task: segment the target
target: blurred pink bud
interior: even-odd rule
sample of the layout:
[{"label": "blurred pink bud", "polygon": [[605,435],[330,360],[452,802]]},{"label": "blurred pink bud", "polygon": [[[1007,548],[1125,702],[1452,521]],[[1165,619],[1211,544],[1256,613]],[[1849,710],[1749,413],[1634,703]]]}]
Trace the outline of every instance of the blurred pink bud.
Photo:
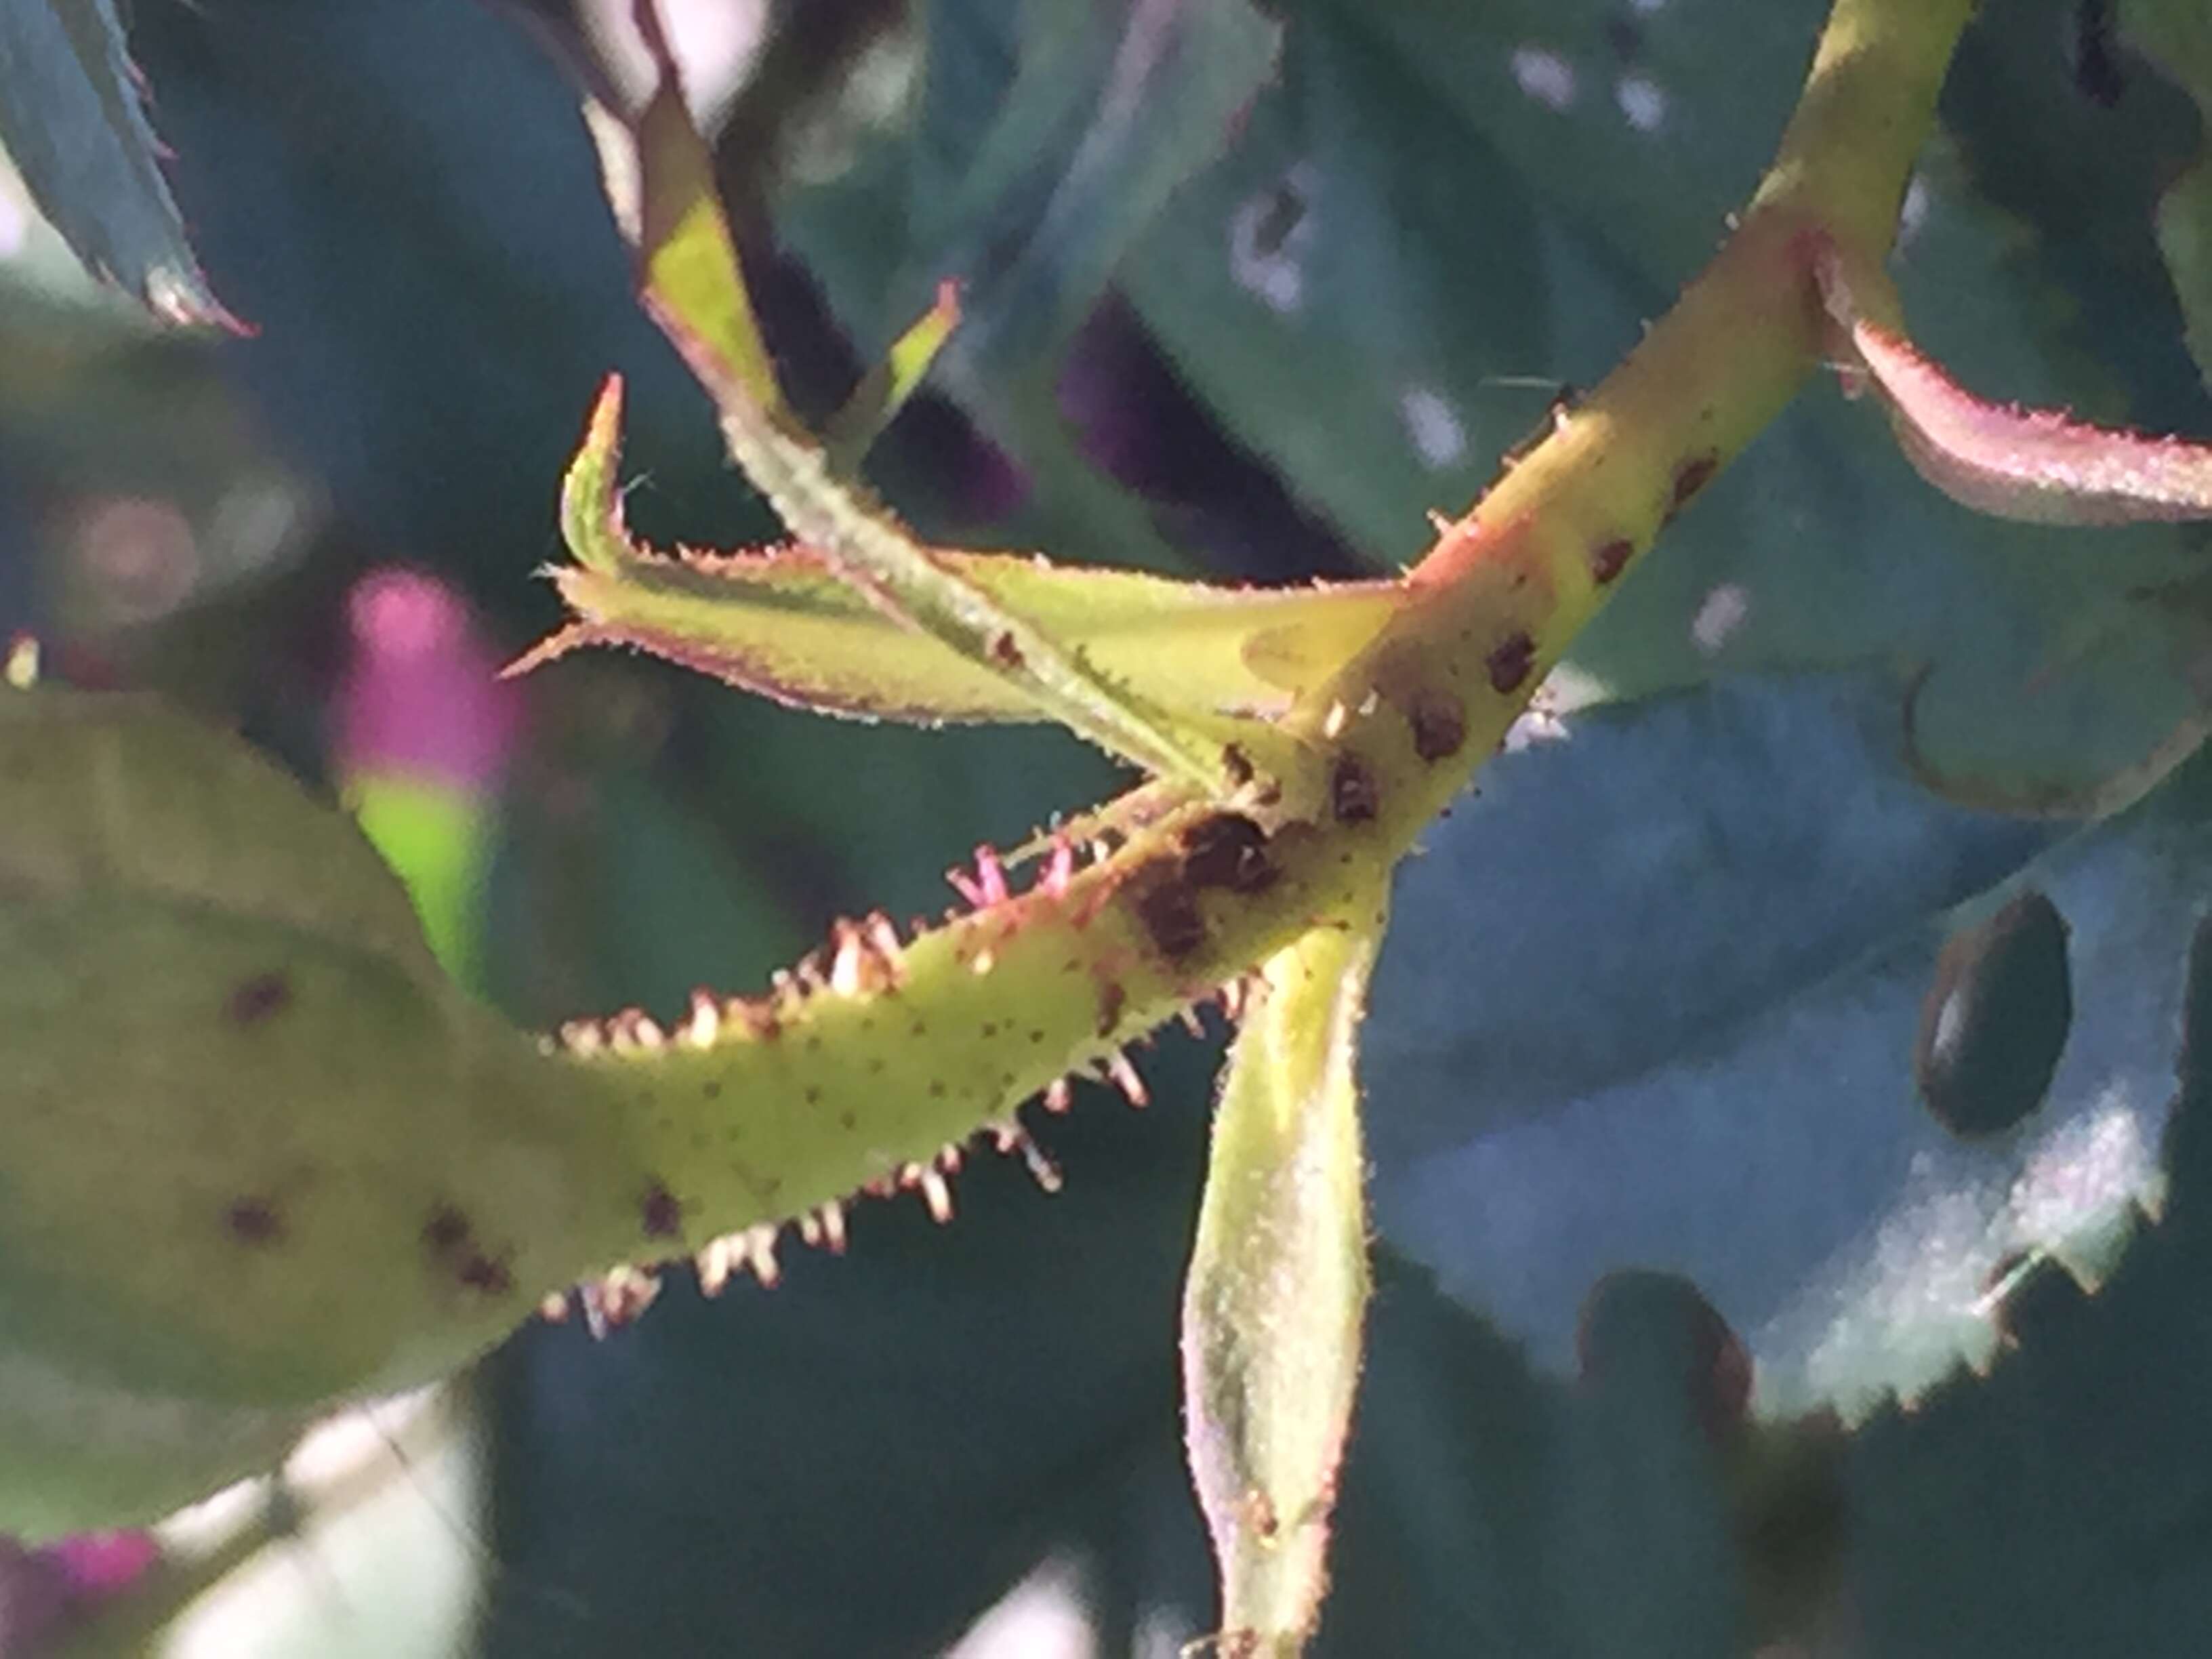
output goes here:
[{"label": "blurred pink bud", "polygon": [[336,757],[341,773],[394,775],[446,784],[478,795],[495,791],[517,732],[520,689],[498,678],[501,659],[481,633],[463,598],[434,575],[403,568],[387,567],[370,572],[356,585],[346,601],[350,649],[337,703]]},{"label": "blurred pink bud", "polygon": [[55,1565],[73,1600],[98,1599],[127,1589],[157,1561],[160,1547],[152,1534],[137,1529],[77,1534],[46,1548],[40,1553]]}]

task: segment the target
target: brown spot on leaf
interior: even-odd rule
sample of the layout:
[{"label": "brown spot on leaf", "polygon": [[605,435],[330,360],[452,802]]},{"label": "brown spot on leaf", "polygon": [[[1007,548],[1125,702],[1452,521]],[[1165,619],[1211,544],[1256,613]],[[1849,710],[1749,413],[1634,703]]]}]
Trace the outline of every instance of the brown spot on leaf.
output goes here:
[{"label": "brown spot on leaf", "polygon": [[640,1218],[642,1232],[648,1238],[667,1238],[679,1236],[682,1227],[683,1205],[661,1182],[655,1180],[648,1185],[640,1201]]},{"label": "brown spot on leaf", "polygon": [[1528,680],[1535,660],[1535,644],[1526,631],[1515,631],[1494,647],[1485,659],[1486,673],[1492,688],[1501,695],[1511,694]]},{"label": "brown spot on leaf", "polygon": [[1241,788],[1251,783],[1255,776],[1255,769],[1249,756],[1241,745],[1232,743],[1224,746],[1222,756],[1223,767],[1233,787]]},{"label": "brown spot on leaf", "polygon": [[1018,669],[1024,665],[1024,658],[1012,634],[1008,632],[1001,632],[994,637],[991,648],[994,658],[1001,665],[1012,669]]},{"label": "brown spot on leaf", "polygon": [[232,1023],[243,1028],[258,1024],[283,1012],[291,1002],[292,992],[289,977],[280,970],[272,970],[243,980],[232,989],[226,1004],[226,1015]]},{"label": "brown spot on leaf", "polygon": [[1619,576],[1633,555],[1633,544],[1626,538],[1617,538],[1602,543],[1593,550],[1590,556],[1590,569],[1594,580],[1601,586],[1609,584]]},{"label": "brown spot on leaf", "polygon": [[264,1197],[249,1195],[238,1198],[226,1210],[224,1218],[226,1229],[237,1243],[251,1246],[264,1246],[277,1243],[285,1232],[283,1218],[273,1201]]},{"label": "brown spot on leaf", "polygon": [[1337,823],[1350,824],[1374,819],[1379,807],[1377,793],[1372,773],[1363,760],[1352,754],[1340,755],[1332,769],[1330,781],[1331,810]]},{"label": "brown spot on leaf", "polygon": [[1255,820],[1238,813],[1224,812],[1207,816],[1182,833],[1185,877],[1198,889],[1221,888],[1241,893],[1256,893],[1271,885],[1277,873],[1267,853],[1267,833]]},{"label": "brown spot on leaf", "polygon": [[1416,698],[1407,717],[1416,754],[1424,763],[1432,763],[1456,754],[1464,744],[1466,728],[1465,716],[1458,700],[1440,694],[1423,693]]},{"label": "brown spot on leaf", "polygon": [[1662,516],[1662,522],[1670,522],[1711,480],[1718,470],[1719,459],[1717,454],[1709,453],[1686,459],[1678,466],[1674,476],[1668,503]]}]

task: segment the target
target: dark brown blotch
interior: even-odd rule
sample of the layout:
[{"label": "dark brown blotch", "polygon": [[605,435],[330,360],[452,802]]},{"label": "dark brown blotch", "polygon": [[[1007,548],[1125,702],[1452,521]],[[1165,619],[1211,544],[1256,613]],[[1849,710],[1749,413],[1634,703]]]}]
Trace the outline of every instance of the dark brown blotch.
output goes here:
[{"label": "dark brown blotch", "polygon": [[680,1201],[661,1182],[655,1180],[649,1184],[640,1200],[640,1222],[644,1237],[653,1239],[672,1238],[679,1236],[682,1229],[683,1206]]},{"label": "dark brown blotch", "polygon": [[281,1240],[285,1231],[283,1218],[275,1203],[266,1197],[249,1195],[235,1199],[225,1210],[224,1226],[233,1239],[240,1244],[257,1247],[270,1245]]},{"label": "dark brown blotch", "polygon": [[1500,695],[1508,695],[1518,690],[1528,680],[1534,665],[1536,651],[1534,641],[1526,631],[1516,631],[1493,647],[1485,659],[1486,672],[1491,687]]},{"label": "dark brown blotch", "polygon": [[288,975],[280,970],[270,970],[244,980],[233,988],[226,1002],[226,1015],[232,1024],[244,1028],[257,1025],[283,1012],[292,1001],[292,990]]},{"label": "dark brown blotch", "polygon": [[512,1273],[505,1262],[481,1251],[471,1251],[459,1264],[456,1274],[457,1280],[465,1287],[492,1296],[504,1295],[513,1289]]},{"label": "dark brown blotch", "polygon": [[1181,837],[1186,878],[1197,889],[1221,888],[1241,893],[1256,893],[1271,885],[1278,874],[1268,855],[1267,832],[1254,820],[1240,813],[1223,812],[1211,815],[1186,830]]},{"label": "dark brown blotch", "polygon": [[1372,772],[1360,757],[1349,754],[1340,756],[1332,769],[1330,781],[1331,811],[1337,823],[1347,824],[1370,821],[1379,811],[1379,797]]},{"label": "dark brown blotch", "polygon": [[466,1243],[471,1232],[471,1224],[463,1212],[450,1205],[441,1205],[434,1210],[424,1224],[421,1234],[422,1243],[434,1254],[442,1255],[452,1254]]},{"label": "dark brown blotch", "polygon": [[1126,990],[1117,980],[1106,979],[1099,981],[1097,988],[1096,1033],[1101,1037],[1112,1036],[1119,1024],[1126,1002]]},{"label": "dark brown blotch", "polygon": [[1668,503],[1662,518],[1662,522],[1670,522],[1703,489],[1718,471],[1719,458],[1716,453],[1708,453],[1685,459],[1677,468],[1673,479]]},{"label": "dark brown blotch", "polygon": [[1437,694],[1423,693],[1415,699],[1407,716],[1416,756],[1425,763],[1432,763],[1456,754],[1465,744],[1466,716],[1458,700]]},{"label": "dark brown blotch", "polygon": [[1249,757],[1241,745],[1232,743],[1224,746],[1222,756],[1224,769],[1233,788],[1242,788],[1249,785],[1256,775],[1255,769]]},{"label": "dark brown blotch", "polygon": [[1019,669],[1024,663],[1024,655],[1011,632],[1001,632],[994,638],[991,649],[994,658],[1001,665],[1011,669]]},{"label": "dark brown blotch", "polygon": [[1206,923],[1197,907],[1194,891],[1184,874],[1181,858],[1156,860],[1143,866],[1130,878],[1130,900],[1134,914],[1156,951],[1172,963],[1188,957],[1201,946],[1206,937]]},{"label": "dark brown blotch", "polygon": [[1616,580],[1633,556],[1633,544],[1626,538],[1615,538],[1599,544],[1590,554],[1590,569],[1594,580],[1599,586],[1605,586]]}]

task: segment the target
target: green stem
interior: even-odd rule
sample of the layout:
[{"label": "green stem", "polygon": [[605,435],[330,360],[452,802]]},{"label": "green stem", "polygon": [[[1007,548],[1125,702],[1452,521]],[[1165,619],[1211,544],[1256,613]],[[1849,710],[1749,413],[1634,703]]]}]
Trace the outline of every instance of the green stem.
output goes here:
[{"label": "green stem", "polygon": [[[827,993],[717,1011],[707,1042],[613,1045],[594,1034],[592,1079],[629,1097],[630,1133],[646,1165],[662,1172],[683,1212],[672,1244],[790,1216],[929,1160],[1072,1067],[1102,1058],[1213,988],[1249,975],[1390,868],[1495,749],[1548,665],[1595,613],[1627,562],[1784,406],[1820,360],[1824,323],[1809,265],[1810,233],[1871,258],[1885,243],[1969,0],[1838,0],[1778,159],[1735,237],[1624,364],[1440,541],[1408,579],[1409,604],[1285,725],[1318,758],[1313,783],[1291,786],[1265,816],[1264,876],[1223,879],[1226,867],[1198,856],[1254,821],[1199,805],[1170,812],[1100,863],[899,946],[895,978],[867,955],[862,974],[817,970]],[[633,1256],[640,1241],[611,1235],[593,1245]]]}]

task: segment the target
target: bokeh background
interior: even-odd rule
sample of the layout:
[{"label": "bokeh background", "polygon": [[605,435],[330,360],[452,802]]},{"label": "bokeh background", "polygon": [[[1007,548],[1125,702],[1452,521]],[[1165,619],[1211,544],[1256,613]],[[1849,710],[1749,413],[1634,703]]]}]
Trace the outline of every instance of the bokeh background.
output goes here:
[{"label": "bokeh background", "polygon": [[[1407,867],[1368,1033],[1378,1282],[1323,1654],[2194,1654],[2212,1626],[2212,1168],[2184,1035],[2212,1006],[2191,969],[2212,864],[2212,772],[2186,763],[2207,707],[2207,538],[2193,528],[2059,532],[1978,521],[1911,476],[1873,415],[1818,387],[1706,495],[1594,629],[1470,799]],[[890,731],[799,716],[639,659],[582,657],[501,687],[490,672],[552,625],[556,483],[602,375],[629,380],[630,518],[652,539],[736,546],[775,528],[720,455],[708,406],[634,305],[577,104],[635,85],[621,6],[589,0],[137,0],[127,21],[180,210],[216,295],[251,332],[162,331],[83,277],[18,186],[0,196],[0,631],[34,633],[62,678],[158,688],[365,805],[452,968],[521,1025],[757,982],[842,913],[941,908],[945,866],[1112,788],[1108,764],[1057,732]],[[1813,0],[669,0],[780,364],[800,407],[823,413],[951,276],[968,321],[870,466],[905,516],[938,540],[1265,583],[1389,571],[1422,550],[1425,509],[1463,507],[1562,394],[1597,380],[1719,243],[1793,101],[1824,9]],[[335,1522],[314,1516],[173,1639],[203,1653],[1168,1655],[1211,1626],[1211,1574],[1181,1462],[1173,1343],[1218,1038],[1161,1037],[1142,1114],[1098,1091],[1039,1129],[1065,1190],[981,1158],[940,1228],[912,1200],[858,1208],[844,1258],[787,1249],[783,1284],[701,1299],[679,1273],[646,1319],[603,1341],[574,1324],[521,1332]],[[2212,84],[2212,38],[2191,4],[1987,0],[1905,204],[1896,270],[1920,337],[1979,390],[2208,435],[2208,185],[2192,87]],[[2040,933],[1984,925],[2032,889],[2061,920]],[[1966,1034],[1930,1050],[1923,1016],[1963,984]],[[1988,1052],[2054,1052],[2024,1095]]]}]

